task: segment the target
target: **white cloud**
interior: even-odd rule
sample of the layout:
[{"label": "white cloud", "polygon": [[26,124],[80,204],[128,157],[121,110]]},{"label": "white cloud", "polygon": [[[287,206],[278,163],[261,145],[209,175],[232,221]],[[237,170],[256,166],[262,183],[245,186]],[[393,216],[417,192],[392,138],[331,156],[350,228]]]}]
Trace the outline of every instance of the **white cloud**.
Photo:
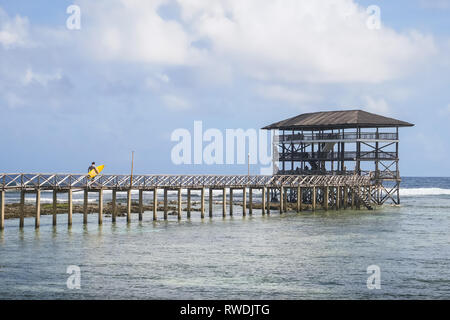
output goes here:
[{"label": "white cloud", "polygon": [[165,20],[159,16],[157,10],[169,1],[163,0],[140,1],[136,0],[119,0],[113,2],[109,0],[90,1],[82,0],[80,4],[82,14],[87,23],[83,25],[83,30],[89,30],[84,34],[88,35],[88,46],[99,60],[120,60],[167,65],[189,65],[199,56],[198,50],[190,46],[190,36],[179,22],[169,20]]},{"label": "white cloud", "polygon": [[432,38],[415,32],[400,34],[386,27],[376,30],[370,30],[366,27],[367,15],[366,11],[349,0],[336,1],[332,0],[310,1],[285,0],[273,1],[249,0],[245,1],[237,0],[220,1],[216,0],[179,0],[185,22],[191,25],[197,36],[210,39],[214,54],[235,65],[253,77],[265,80],[269,79],[293,82],[312,82],[316,83],[361,81],[375,83],[399,77],[411,71],[412,67],[427,58],[435,50]]},{"label": "white cloud", "polygon": [[29,67],[26,71],[23,81],[24,85],[28,85],[33,83],[37,83],[43,86],[47,86],[47,85],[50,81],[61,80],[62,78],[61,71],[59,71],[59,70],[52,74],[36,73],[30,68]]},{"label": "white cloud", "polygon": [[322,99],[318,96],[302,92],[302,90],[296,89],[287,88],[283,86],[277,85],[266,85],[257,87],[257,92],[262,96],[270,99],[284,101],[290,103],[297,104],[301,104],[311,102],[316,102]]},{"label": "white cloud", "polygon": [[[254,79],[274,82],[279,81],[291,83],[344,83],[355,82],[378,83],[407,75],[426,61],[436,50],[432,37],[417,32],[399,33],[385,26],[378,30],[370,30],[366,25],[368,17],[366,9],[349,0],[302,0],[161,0],[139,1],[135,0],[99,1],[80,0],[80,4],[85,22],[83,32],[88,35],[88,46],[97,58],[148,63],[163,65],[191,65],[207,69],[214,74],[216,62],[233,67],[233,74],[244,75]],[[177,3],[181,13],[181,21],[163,19],[158,13],[159,8]],[[195,44],[200,41],[208,44],[199,49]]]},{"label": "white cloud", "polygon": [[370,96],[364,96],[363,99],[365,103],[365,109],[368,111],[375,113],[387,115],[390,114],[390,109],[388,103],[383,98],[379,98],[377,99]]},{"label": "white cloud", "polygon": [[17,15],[16,17],[10,18],[4,10],[0,6],[0,44],[6,49],[23,46],[32,45],[29,41],[28,35],[28,31],[29,23],[27,18],[24,18]]},{"label": "white cloud", "polygon": [[190,108],[190,103],[186,100],[185,99],[175,95],[169,95],[163,95],[162,99],[165,105],[170,109],[179,111],[180,110],[185,110]]}]

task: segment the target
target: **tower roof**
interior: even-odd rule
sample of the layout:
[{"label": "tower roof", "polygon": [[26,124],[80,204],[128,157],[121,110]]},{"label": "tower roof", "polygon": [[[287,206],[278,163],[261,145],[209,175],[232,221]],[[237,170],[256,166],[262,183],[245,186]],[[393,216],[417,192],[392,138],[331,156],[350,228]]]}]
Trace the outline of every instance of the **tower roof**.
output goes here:
[{"label": "tower roof", "polygon": [[344,111],[332,111],[309,113],[301,114],[266,126],[262,129],[301,130],[310,130],[348,128],[366,128],[389,127],[407,127],[414,126],[414,124],[399,120],[375,114],[360,110],[346,110]]}]

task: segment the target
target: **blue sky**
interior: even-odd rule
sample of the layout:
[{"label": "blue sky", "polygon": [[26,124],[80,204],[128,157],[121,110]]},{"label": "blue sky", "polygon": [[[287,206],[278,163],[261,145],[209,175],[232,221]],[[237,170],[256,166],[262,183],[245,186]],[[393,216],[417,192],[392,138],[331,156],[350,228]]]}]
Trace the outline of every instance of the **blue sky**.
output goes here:
[{"label": "blue sky", "polygon": [[[130,168],[130,152],[134,149],[136,173],[247,173],[247,165],[176,165],[171,162],[171,133],[178,128],[192,129],[194,120],[202,120],[204,128],[260,128],[273,122],[305,112],[359,108],[415,123],[416,127],[401,129],[400,170],[404,176],[449,176],[450,106],[450,0],[382,1],[305,1],[219,0],[89,1],[0,0],[0,110],[2,126],[0,172],[84,172],[92,160],[106,165],[105,173],[127,173]],[[68,30],[66,8],[73,3],[81,8],[81,30]],[[381,11],[381,29],[368,30],[366,7],[377,4]]]}]

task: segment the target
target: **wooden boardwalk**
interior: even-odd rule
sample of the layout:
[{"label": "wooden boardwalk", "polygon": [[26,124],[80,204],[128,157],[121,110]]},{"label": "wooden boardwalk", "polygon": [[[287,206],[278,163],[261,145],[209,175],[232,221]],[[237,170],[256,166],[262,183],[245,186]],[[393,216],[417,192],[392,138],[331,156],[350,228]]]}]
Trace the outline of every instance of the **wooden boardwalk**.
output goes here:
[{"label": "wooden boardwalk", "polygon": [[[88,207],[88,192],[98,192],[98,223],[103,224],[103,191],[112,189],[112,220],[115,221],[117,216],[116,207],[117,192],[127,192],[127,221],[131,222],[131,190],[139,190],[139,220],[142,220],[143,208],[143,192],[153,192],[153,220],[158,220],[158,203],[162,201],[158,197],[158,190],[163,190],[164,220],[168,220],[168,191],[177,191],[177,213],[178,219],[182,219],[182,189],[187,191],[187,204],[186,211],[189,219],[192,210],[191,203],[191,190],[201,190],[200,211],[201,218],[205,218],[205,192],[209,190],[209,217],[213,216],[213,190],[222,190],[223,217],[227,212],[227,190],[229,190],[229,201],[233,204],[233,190],[242,189],[242,197],[243,215],[247,214],[247,206],[251,215],[253,211],[253,190],[257,189],[261,190],[261,214],[270,214],[271,202],[278,198],[280,213],[286,212],[288,202],[295,202],[297,211],[301,211],[307,208],[312,210],[321,209],[327,210],[333,208],[337,209],[358,208],[362,205],[372,210],[374,184],[371,176],[347,175],[190,175],[99,175],[93,179],[88,178],[85,174],[0,174],[0,229],[4,229],[5,207],[5,192],[20,192],[20,213],[19,226],[24,227],[24,215],[25,193],[32,193],[36,195],[35,216],[35,227],[39,228],[40,223],[41,191],[53,191],[53,224],[56,225],[57,193],[67,193],[68,209],[68,225],[72,224],[73,204],[72,206],[73,191],[84,191],[84,223],[87,223]],[[230,216],[232,213],[232,206],[230,205]],[[250,197],[247,201],[247,191]]]}]

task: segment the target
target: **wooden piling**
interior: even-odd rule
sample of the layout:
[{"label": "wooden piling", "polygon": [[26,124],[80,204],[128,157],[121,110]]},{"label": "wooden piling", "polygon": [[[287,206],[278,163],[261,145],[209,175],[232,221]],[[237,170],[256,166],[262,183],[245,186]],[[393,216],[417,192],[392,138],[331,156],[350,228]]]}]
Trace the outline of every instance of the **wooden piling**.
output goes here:
[{"label": "wooden piling", "polygon": [[261,209],[262,211],[261,210],[262,215],[265,215],[266,207],[266,187],[263,187],[262,190],[262,198]]},{"label": "wooden piling", "polygon": [[187,189],[187,218],[190,219],[191,217],[191,189]]},{"label": "wooden piling", "polygon": [[246,216],[247,206],[246,188],[244,186],[243,191],[243,216]]},{"label": "wooden piling", "polygon": [[268,186],[267,191],[267,214],[270,215],[270,210],[271,200],[270,193],[270,189]]},{"label": "wooden piling", "polygon": [[53,199],[52,214],[53,218],[52,221],[52,225],[55,226],[57,225],[57,191],[55,190],[53,190]]},{"label": "wooden piling", "polygon": [[329,208],[329,187],[327,186],[326,185],[325,189],[323,202],[324,208],[327,211]]},{"label": "wooden piling", "polygon": [[20,201],[20,216],[19,227],[22,228],[24,227],[24,215],[25,197],[25,191],[23,190],[21,190]]},{"label": "wooden piling", "polygon": [[70,226],[72,225],[73,207],[73,193],[72,189],[69,189],[68,192],[68,226]]},{"label": "wooden piling", "polygon": [[340,208],[340,187],[338,186],[334,189],[336,189],[336,210],[339,210]]},{"label": "wooden piling", "polygon": [[166,188],[164,188],[164,220],[167,220],[168,218],[168,189]]},{"label": "wooden piling", "polygon": [[253,211],[252,208],[253,210],[253,188],[250,187],[249,190],[249,215],[252,215]]},{"label": "wooden piling", "polygon": [[112,221],[113,223],[116,222],[117,214],[117,192],[118,191],[114,190],[112,192]]},{"label": "wooden piling", "polygon": [[103,189],[100,189],[99,191],[99,195],[98,202],[99,200],[98,217],[98,224],[101,225],[102,225],[103,219]]},{"label": "wooden piling", "polygon": [[316,209],[316,188],[314,185],[312,188],[312,210],[315,211]]},{"label": "wooden piling", "polygon": [[230,216],[233,216],[233,188],[230,188],[230,214],[229,212]]},{"label": "wooden piling", "polygon": [[83,224],[87,224],[88,222],[88,189],[85,189],[84,192],[84,198],[83,215]]},{"label": "wooden piling", "polygon": [[0,230],[2,230],[4,229],[5,211],[5,192],[4,190],[0,190]]},{"label": "wooden piling", "polygon": [[222,205],[222,209],[223,217],[226,217],[226,207],[227,203],[226,198],[226,188],[223,188],[223,194]]},{"label": "wooden piling", "polygon": [[279,207],[280,214],[282,214],[284,211],[284,187],[281,186],[280,188],[280,192]]},{"label": "wooden piling", "polygon": [[178,220],[181,220],[182,214],[181,216],[182,208],[182,199],[181,188],[178,188],[177,193],[177,216]]},{"label": "wooden piling", "polygon": [[204,207],[205,193],[205,189],[206,188],[202,187],[201,192],[201,209],[200,207],[201,215],[201,219],[204,219],[205,216],[204,215],[205,208]]},{"label": "wooden piling", "polygon": [[213,215],[213,189],[211,188],[209,188],[209,217],[211,218]]},{"label": "wooden piling", "polygon": [[154,190],[153,188],[153,221],[155,221],[157,220],[157,216],[158,200],[157,193],[158,191],[156,187]]},{"label": "wooden piling", "polygon": [[139,221],[142,221],[143,219],[143,191],[141,188],[139,191]]},{"label": "wooden piling", "polygon": [[127,223],[130,223],[131,221],[131,216],[132,198],[131,189],[128,189],[127,192]]},{"label": "wooden piling", "polygon": [[348,205],[348,188],[346,185],[344,188],[344,201],[343,206],[344,204],[344,209],[347,209]]},{"label": "wooden piling", "polygon": [[35,218],[35,227],[37,230],[40,226],[40,222],[41,204],[40,206],[41,193],[40,189],[37,189],[36,192],[36,202],[35,211],[36,215]]},{"label": "wooden piling", "polygon": [[303,189],[299,186],[298,185],[297,194],[297,211],[300,212],[301,212],[303,208],[302,207],[302,195]]}]

